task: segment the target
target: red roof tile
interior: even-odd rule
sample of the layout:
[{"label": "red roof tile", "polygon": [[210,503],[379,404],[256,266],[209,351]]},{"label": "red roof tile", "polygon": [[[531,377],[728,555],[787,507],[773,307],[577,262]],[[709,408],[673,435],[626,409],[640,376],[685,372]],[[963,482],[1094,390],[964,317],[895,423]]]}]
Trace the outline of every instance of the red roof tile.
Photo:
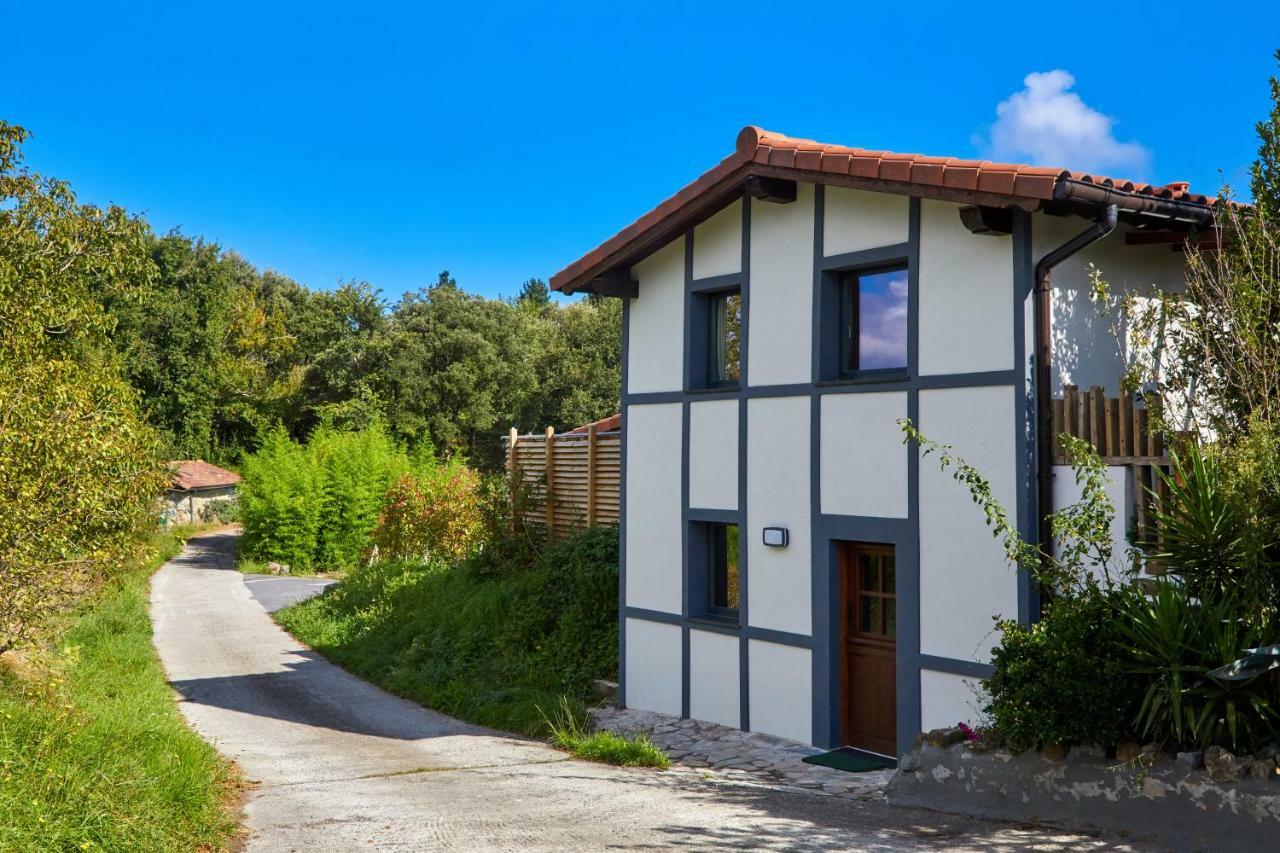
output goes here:
[{"label": "red roof tile", "polygon": [[551,288],[570,292],[586,287],[592,279],[646,249],[650,249],[659,226],[680,215],[685,207],[709,194],[732,188],[749,174],[763,167],[776,176],[779,169],[792,176],[821,182],[826,175],[873,182],[877,190],[929,196],[931,187],[938,193],[982,193],[982,203],[1041,204],[1054,200],[1059,183],[1073,181],[1111,189],[1136,197],[1150,197],[1188,205],[1209,206],[1217,203],[1217,198],[1191,192],[1186,181],[1160,186],[1059,168],[867,150],[790,137],[749,125],[738,134],[735,152],[622,231],[551,277]]},{"label": "red roof tile", "polygon": [[173,476],[172,489],[184,491],[198,489],[226,487],[237,484],[241,479],[240,475],[200,460],[178,460],[169,463]]},{"label": "red roof tile", "polygon": [[621,414],[619,413],[594,422],[576,428],[570,431],[571,434],[587,433],[590,427],[595,426],[598,432],[608,432],[621,430]]}]

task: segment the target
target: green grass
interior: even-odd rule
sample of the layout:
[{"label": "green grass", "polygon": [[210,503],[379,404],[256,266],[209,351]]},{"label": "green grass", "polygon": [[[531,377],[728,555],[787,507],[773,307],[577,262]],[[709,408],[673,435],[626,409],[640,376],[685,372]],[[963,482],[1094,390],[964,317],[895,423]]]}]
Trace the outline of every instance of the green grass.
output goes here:
[{"label": "green grass", "polygon": [[566,539],[527,565],[496,567],[480,559],[460,564],[387,562],[356,569],[323,594],[275,614],[285,629],[337,664],[393,692],[463,719],[497,728],[538,736],[549,733],[541,708],[556,707],[563,696],[579,708],[592,699],[591,681],[600,678],[617,679],[617,531],[599,527]]},{"label": "green grass", "polygon": [[[256,575],[272,575],[267,566],[267,561],[262,561],[242,556],[238,559],[236,569],[242,573]],[[291,568],[288,577],[340,577],[342,572],[321,572],[305,570],[295,570]]]},{"label": "green grass", "polygon": [[234,808],[238,782],[234,768],[184,724],[152,647],[148,605],[149,574],[180,548],[180,539],[171,532],[160,537],[149,555],[107,584],[91,602],[54,632],[47,647],[21,675],[0,666],[0,850],[159,850],[223,849],[235,831]]},{"label": "green grass", "polygon": [[551,715],[544,715],[551,744],[570,753],[580,759],[624,766],[666,769],[670,767],[670,759],[646,736],[625,737],[608,731],[590,732],[583,717],[567,698],[563,697],[556,711]]}]

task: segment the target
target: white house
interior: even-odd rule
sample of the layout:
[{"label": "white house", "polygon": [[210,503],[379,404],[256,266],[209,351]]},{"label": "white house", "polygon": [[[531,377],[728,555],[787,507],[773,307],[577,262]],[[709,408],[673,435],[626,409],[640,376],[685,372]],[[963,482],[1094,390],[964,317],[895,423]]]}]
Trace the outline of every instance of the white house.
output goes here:
[{"label": "white house", "polygon": [[[981,470],[1028,539],[1042,536],[1039,508],[1072,495],[1071,478],[1054,477],[1048,417],[1064,385],[1101,385],[1117,396],[1121,355],[1088,302],[1087,264],[1096,262],[1116,287],[1181,287],[1185,232],[1210,221],[1213,199],[1191,194],[1185,184],[1143,185],[1057,169],[870,151],[795,139],[748,126],[727,159],[551,279],[559,291],[600,293],[624,298],[621,698],[628,705],[779,735],[819,746],[854,745],[891,755],[907,750],[918,731],[975,717],[972,680],[988,673],[994,616],[1034,620],[1039,606],[1032,583],[1012,569],[965,490],[904,442],[898,420],[909,417],[929,438],[950,444]],[[1126,470],[1116,467],[1117,500],[1125,508]]]}]

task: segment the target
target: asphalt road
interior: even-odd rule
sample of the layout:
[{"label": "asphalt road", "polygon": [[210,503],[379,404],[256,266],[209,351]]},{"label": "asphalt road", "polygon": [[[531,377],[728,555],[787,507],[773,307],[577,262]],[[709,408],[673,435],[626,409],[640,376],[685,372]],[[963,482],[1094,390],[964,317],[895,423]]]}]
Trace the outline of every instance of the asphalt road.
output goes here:
[{"label": "asphalt road", "polygon": [[260,575],[244,575],[243,581],[253,597],[267,612],[272,613],[318,594],[336,581],[330,579],[303,577]]},{"label": "asphalt road", "polygon": [[283,632],[266,613],[285,591],[250,593],[253,583],[234,570],[235,534],[218,533],[192,539],[182,554],[158,571],[151,590],[156,645],[189,723],[239,765],[254,784],[244,803],[248,851],[442,850],[602,850],[606,849],[954,851],[1071,850],[1134,850],[1115,841],[848,800],[710,780],[695,771],[630,770],[575,761],[541,743],[470,725],[392,696],[330,664]]}]

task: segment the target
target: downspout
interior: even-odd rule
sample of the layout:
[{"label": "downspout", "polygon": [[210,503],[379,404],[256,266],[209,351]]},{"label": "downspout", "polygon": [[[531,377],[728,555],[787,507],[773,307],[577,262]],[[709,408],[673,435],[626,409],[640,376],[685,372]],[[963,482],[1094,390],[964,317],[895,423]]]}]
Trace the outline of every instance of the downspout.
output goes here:
[{"label": "downspout", "polygon": [[1044,554],[1052,554],[1053,548],[1051,525],[1048,519],[1053,507],[1053,467],[1052,454],[1054,437],[1052,433],[1051,410],[1052,347],[1051,280],[1053,268],[1071,256],[1112,233],[1117,224],[1117,204],[1108,204],[1090,227],[1057,248],[1044,255],[1036,265],[1034,275],[1034,291],[1036,358],[1035,385],[1037,486],[1038,541]]}]

